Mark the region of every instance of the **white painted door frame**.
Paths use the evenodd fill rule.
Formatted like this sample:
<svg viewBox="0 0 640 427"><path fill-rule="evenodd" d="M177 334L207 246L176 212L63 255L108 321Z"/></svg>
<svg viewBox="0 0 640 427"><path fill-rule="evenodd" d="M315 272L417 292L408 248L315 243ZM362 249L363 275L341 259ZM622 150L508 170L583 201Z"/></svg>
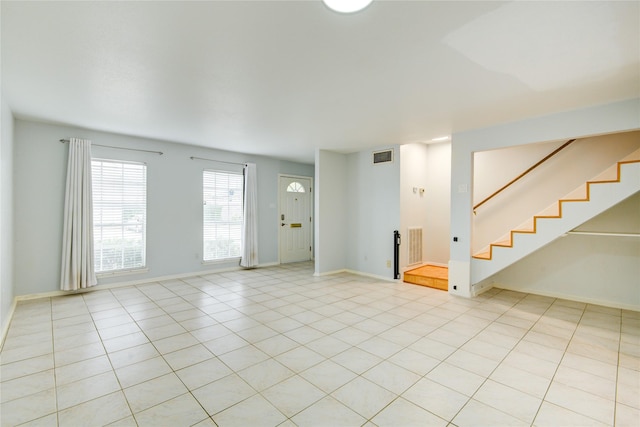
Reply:
<svg viewBox="0 0 640 427"><path fill-rule="evenodd" d="M283 233L282 226L283 223L281 215L283 215L283 200L286 196L283 186L283 180L293 181L300 180L304 180L309 182L309 189L307 189L308 209L310 220L306 228L309 239L309 244L311 248L308 260L313 260L314 258L313 250L314 232L314 221L313 198L313 177L288 174L278 174L278 208L277 215L278 239L278 263L289 262L289 261L283 260L282 253L284 243L282 237Z"/></svg>

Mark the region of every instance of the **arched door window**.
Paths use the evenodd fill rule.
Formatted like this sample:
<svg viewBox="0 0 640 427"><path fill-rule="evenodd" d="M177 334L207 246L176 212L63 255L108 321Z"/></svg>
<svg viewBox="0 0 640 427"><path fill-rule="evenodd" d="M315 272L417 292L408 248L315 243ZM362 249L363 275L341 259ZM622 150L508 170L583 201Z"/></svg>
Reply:
<svg viewBox="0 0 640 427"><path fill-rule="evenodd" d="M306 191L305 190L304 186L300 183L296 181L294 181L289 184L286 190L288 192L300 193L304 193Z"/></svg>

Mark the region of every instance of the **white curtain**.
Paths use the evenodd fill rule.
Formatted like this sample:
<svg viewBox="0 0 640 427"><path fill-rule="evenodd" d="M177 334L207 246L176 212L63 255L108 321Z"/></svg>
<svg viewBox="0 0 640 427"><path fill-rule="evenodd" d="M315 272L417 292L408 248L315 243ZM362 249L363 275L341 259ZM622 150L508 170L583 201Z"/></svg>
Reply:
<svg viewBox="0 0 640 427"><path fill-rule="evenodd" d="M61 290L75 290L92 286L97 283L94 268L93 238L92 197L91 164L91 141L71 137L69 145L64 216L61 279Z"/></svg>
<svg viewBox="0 0 640 427"><path fill-rule="evenodd" d="M247 163L244 168L244 220L242 232L242 256L240 264L243 267L250 268L258 266L258 244L257 221L257 188L256 165L252 163Z"/></svg>

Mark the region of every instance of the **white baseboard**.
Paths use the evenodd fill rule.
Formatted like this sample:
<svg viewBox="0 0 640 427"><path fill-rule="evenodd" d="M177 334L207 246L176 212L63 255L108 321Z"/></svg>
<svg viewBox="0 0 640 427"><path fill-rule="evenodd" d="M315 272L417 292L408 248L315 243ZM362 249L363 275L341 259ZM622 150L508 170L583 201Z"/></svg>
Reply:
<svg viewBox="0 0 640 427"><path fill-rule="evenodd" d="M421 266L432 265L432 266L443 267L448 268L448 263L443 263L426 261L421 264Z"/></svg>
<svg viewBox="0 0 640 427"><path fill-rule="evenodd" d="M320 273L314 273L313 276L316 277L322 277L337 274L343 273L347 273L361 276L368 277L380 280L394 282L401 280L378 275L368 273L355 270L347 269L342 269L336 270Z"/></svg>
<svg viewBox="0 0 640 427"><path fill-rule="evenodd" d="M9 309L9 313L6 317L6 322L2 328L0 337L0 351L1 351L4 345L5 340L14 314L17 303L17 299L15 297Z"/></svg>
<svg viewBox="0 0 640 427"><path fill-rule="evenodd" d="M494 286L493 282L492 284L484 285L478 288L477 289L474 285L473 290L473 297L475 297L479 296L488 291L494 287Z"/></svg>
<svg viewBox="0 0 640 427"><path fill-rule="evenodd" d="M395 279L383 276L368 273L355 270L345 269L345 272L353 274L376 279L391 282L395 282L402 281L399 279Z"/></svg>
<svg viewBox="0 0 640 427"><path fill-rule="evenodd" d="M493 279L486 279L482 281L473 285L472 286L472 297L476 297L486 292L494 287L494 283Z"/></svg>
<svg viewBox="0 0 640 427"><path fill-rule="evenodd" d="M410 265L403 267L402 271L403 273L407 271L413 270L419 268L429 265L431 266L442 267L448 268L448 264L445 263L433 262L426 261L424 262Z"/></svg>
<svg viewBox="0 0 640 427"><path fill-rule="evenodd" d="M281 263L276 261L276 262L267 263L261 264L258 265L258 268L262 268L276 266L281 265Z"/></svg>
<svg viewBox="0 0 640 427"><path fill-rule="evenodd" d="M321 273L315 272L313 274L314 277L321 277L336 274L343 273L349 271L346 269L338 269L340 270L335 270Z"/></svg>
<svg viewBox="0 0 640 427"><path fill-rule="evenodd" d="M640 311L640 306L636 305L626 304L592 298L583 297L578 295L570 294L565 294L558 292L541 291L536 289L525 288L506 285L501 283L494 283L493 286L498 289L502 289L531 294L580 302L590 304L633 311Z"/></svg>

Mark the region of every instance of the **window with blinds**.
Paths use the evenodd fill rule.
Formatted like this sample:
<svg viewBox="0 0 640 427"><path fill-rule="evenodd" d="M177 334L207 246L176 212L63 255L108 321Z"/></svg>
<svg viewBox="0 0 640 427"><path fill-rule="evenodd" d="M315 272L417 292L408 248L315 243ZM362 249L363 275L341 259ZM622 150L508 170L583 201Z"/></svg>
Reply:
<svg viewBox="0 0 640 427"><path fill-rule="evenodd" d="M94 255L95 273L132 270L144 268L146 264L146 165L142 163L125 162L106 160L92 160L92 168Z"/></svg>
<svg viewBox="0 0 640 427"><path fill-rule="evenodd" d="M243 175L238 173L204 170L203 175L203 261L210 261L241 257L241 234L243 219Z"/></svg>

